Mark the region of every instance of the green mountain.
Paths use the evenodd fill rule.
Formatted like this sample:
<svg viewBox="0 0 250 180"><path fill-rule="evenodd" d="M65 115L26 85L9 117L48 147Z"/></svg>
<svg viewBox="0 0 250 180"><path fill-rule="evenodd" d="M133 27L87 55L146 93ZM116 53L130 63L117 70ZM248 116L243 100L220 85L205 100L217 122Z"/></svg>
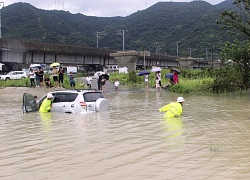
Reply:
<svg viewBox="0 0 250 180"><path fill-rule="evenodd" d="M77 45L97 47L97 32L101 32L98 39L98 47L103 48L108 48L118 50L122 50L123 46L123 36L117 33L117 30L124 30L124 42L126 50L140 50L144 49L153 53L158 52L169 55L176 55L178 43L179 56L185 57L191 55L194 57L205 57L212 51L216 56L223 46L225 41L232 41L233 37L229 35L224 31L220 30L215 21L219 18L220 13L225 9L233 8L232 4L233 0L228 0L216 5L212 5L204 1L182 2L159 2L152 6L144 10L136 12L126 17L100 17L86 16L82 14L71 14L70 12L53 10L41 10L27 3L16 3L1 9L2 21L2 37L43 42Z"/></svg>

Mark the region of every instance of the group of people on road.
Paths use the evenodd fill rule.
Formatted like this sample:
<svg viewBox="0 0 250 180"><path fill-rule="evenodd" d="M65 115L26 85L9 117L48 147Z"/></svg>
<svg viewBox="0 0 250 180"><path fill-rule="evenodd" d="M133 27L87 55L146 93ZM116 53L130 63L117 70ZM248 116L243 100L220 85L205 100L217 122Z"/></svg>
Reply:
<svg viewBox="0 0 250 180"><path fill-rule="evenodd" d="M179 76L178 78L179 71L170 67L170 74L172 74L172 76L170 78L169 82L173 85L178 84L179 82ZM157 71L155 74L155 87L157 90L161 90L162 86L163 88L162 84L161 79L162 81L162 76L161 71ZM145 89L146 90L148 90L149 76L150 75L146 74L144 75Z"/></svg>
<svg viewBox="0 0 250 180"><path fill-rule="evenodd" d="M43 80L44 72L42 68L37 68L35 72L31 67L28 75L30 78L30 82L31 86L29 87L33 88L43 86Z"/></svg>
<svg viewBox="0 0 250 180"><path fill-rule="evenodd" d="M96 75L98 75L97 82L97 86L98 90L100 90L104 91L105 84L107 80L107 79L104 78L106 77L99 73ZM93 88L92 87L92 80L93 80L91 76L89 75L88 74L85 80L87 82L83 83L86 84L89 89ZM116 80L115 78L114 87L115 91L118 92L118 90L120 83L117 78Z"/></svg>
<svg viewBox="0 0 250 180"><path fill-rule="evenodd" d="M170 79L169 80L170 84L175 85L175 84L179 84L179 71L175 70L177 69L170 68L170 72L173 76L172 75ZM155 75L156 75L155 78L155 87L157 90L161 90L162 86L161 81L161 72L159 71L157 71ZM146 87L148 87L148 75L145 75L145 79Z"/></svg>
<svg viewBox="0 0 250 180"><path fill-rule="evenodd" d="M50 78L49 76L45 76L44 79L45 87L50 88L48 87L52 87L51 79L53 79L54 83L54 87L57 88L61 87L63 86L64 76L64 71L62 67L61 66L58 71L58 68L56 67L57 66L53 67Z"/></svg>
<svg viewBox="0 0 250 180"><path fill-rule="evenodd" d="M30 82L31 86L29 87L51 87L51 84L50 77L46 76L44 72L42 67L39 67L35 70L32 69L34 68L30 68L29 73ZM62 85L63 81L63 72L64 73L61 67L60 66L60 70L57 72L58 71L54 68L53 67L52 74L55 85L59 86L58 85L58 78L57 80L58 73L59 75L59 81ZM61 73L62 75L60 75ZM60 74L59 73L60 72Z"/></svg>
<svg viewBox="0 0 250 180"><path fill-rule="evenodd" d="M63 69L61 66L59 69L55 66L52 70L50 76L45 74L42 67L39 67L35 70L32 69L34 68L30 68L29 72L30 84L31 84L30 87L44 87L48 88L52 87L52 84L51 79L52 79L54 83L53 83L55 88L63 87L64 79L64 74L65 74ZM69 75L68 75L70 83L70 86L74 88L75 86L75 78L73 73L71 71Z"/></svg>

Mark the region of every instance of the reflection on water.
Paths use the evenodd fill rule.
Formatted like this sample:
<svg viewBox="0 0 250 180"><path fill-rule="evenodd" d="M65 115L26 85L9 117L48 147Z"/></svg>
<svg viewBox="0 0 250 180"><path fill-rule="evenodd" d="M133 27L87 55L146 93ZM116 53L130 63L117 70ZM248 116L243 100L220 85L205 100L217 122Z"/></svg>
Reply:
<svg viewBox="0 0 250 180"><path fill-rule="evenodd" d="M49 133L51 129L52 116L51 113L39 113L40 115L41 120L43 128L46 133Z"/></svg>
<svg viewBox="0 0 250 180"><path fill-rule="evenodd" d="M169 133L168 137L170 138L174 138L182 135L183 131L184 131L183 128L183 123L181 118L180 117L176 117L174 118L164 118L163 123L164 127L165 126L164 130Z"/></svg>
<svg viewBox="0 0 250 180"><path fill-rule="evenodd" d="M159 108L175 100L179 95L164 90L160 91L139 89L127 89L121 85L118 92L106 89L105 96L110 100L111 108L108 112L93 113L85 115L54 113L32 113L22 114L21 109L22 96L23 90L0 91L1 109L0 114L0 150L1 154L0 163L0 179L6 180L21 179L89 179L181 179L191 180L210 179L249 179L250 175L250 107L248 97L222 97L188 96L184 97L186 101L183 107L183 113L181 117L164 119L163 114L158 112ZM45 94L44 90L36 90L35 94L40 97Z"/></svg>

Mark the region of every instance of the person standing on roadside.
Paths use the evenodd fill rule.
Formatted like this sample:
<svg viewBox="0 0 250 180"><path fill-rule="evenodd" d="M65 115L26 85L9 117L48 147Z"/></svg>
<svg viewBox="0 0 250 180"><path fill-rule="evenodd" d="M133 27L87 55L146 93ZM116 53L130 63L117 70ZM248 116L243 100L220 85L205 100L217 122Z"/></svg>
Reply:
<svg viewBox="0 0 250 180"><path fill-rule="evenodd" d="M159 70L156 74L156 76L158 79L160 87L162 86L161 81L161 72Z"/></svg>
<svg viewBox="0 0 250 180"><path fill-rule="evenodd" d="M42 68L40 66L39 70L38 74L39 73L40 87L44 86L44 82L43 84L44 80L43 77L44 79L44 72Z"/></svg>
<svg viewBox="0 0 250 180"><path fill-rule="evenodd" d="M115 85L115 89L117 93L118 92L118 88L120 83L119 83L118 79L116 79L114 85Z"/></svg>
<svg viewBox="0 0 250 180"><path fill-rule="evenodd" d="M148 84L149 78L148 80L148 75L144 75L145 86L145 90L148 90Z"/></svg>
<svg viewBox="0 0 250 180"><path fill-rule="evenodd" d="M41 86L40 85L40 79L39 72L39 68L37 68L35 72L36 86L37 87Z"/></svg>
<svg viewBox="0 0 250 180"><path fill-rule="evenodd" d="M106 82L106 80L104 76L102 75L101 74L100 87L103 92L104 90L104 86Z"/></svg>
<svg viewBox="0 0 250 180"><path fill-rule="evenodd" d="M158 77L156 77L156 89L158 90L162 89L161 88Z"/></svg>
<svg viewBox="0 0 250 180"><path fill-rule="evenodd" d="M70 82L70 86L74 88L75 88L75 81L74 76L72 72L70 72L69 78Z"/></svg>
<svg viewBox="0 0 250 180"><path fill-rule="evenodd" d="M91 85L92 78L88 75L86 78L87 86L91 89L92 88Z"/></svg>
<svg viewBox="0 0 250 180"><path fill-rule="evenodd" d="M52 74L53 79L55 88L56 88L60 87L58 85L58 72L57 67L53 67Z"/></svg>
<svg viewBox="0 0 250 180"><path fill-rule="evenodd" d="M59 76L59 80L58 81L60 87L61 87L62 89L63 85L64 71L62 67L60 67L58 72Z"/></svg>
<svg viewBox="0 0 250 180"><path fill-rule="evenodd" d="M101 83L102 77L100 73L98 73L98 78L97 82L98 86L98 90L102 90L101 87Z"/></svg>
<svg viewBox="0 0 250 180"><path fill-rule="evenodd" d="M30 81L31 87L30 85L31 88L36 86L35 83L35 74L32 68L30 68L29 75Z"/></svg>

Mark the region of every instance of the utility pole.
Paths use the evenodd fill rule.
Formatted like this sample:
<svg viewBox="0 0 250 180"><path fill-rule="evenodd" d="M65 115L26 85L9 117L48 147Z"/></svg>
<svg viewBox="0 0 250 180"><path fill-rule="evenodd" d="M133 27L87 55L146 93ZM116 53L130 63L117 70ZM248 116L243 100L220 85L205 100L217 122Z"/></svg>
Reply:
<svg viewBox="0 0 250 180"><path fill-rule="evenodd" d="M106 35L105 31L101 31L103 32L95 32L94 35L96 35L97 41L97 48L99 48L99 39L101 35Z"/></svg>
<svg viewBox="0 0 250 180"><path fill-rule="evenodd" d="M160 43L159 42L155 42L154 45L156 45L156 53L158 53L158 60L157 67L159 62L160 64L160 48L161 50Z"/></svg>
<svg viewBox="0 0 250 180"><path fill-rule="evenodd" d="M177 41L176 44L176 55L178 58L179 52L179 41Z"/></svg>
<svg viewBox="0 0 250 180"><path fill-rule="evenodd" d="M2 26L1 23L2 25L1 20L1 10L4 6L4 2L0 2L0 38L2 38L2 30L1 32L2 27L1 29Z"/></svg>
<svg viewBox="0 0 250 180"><path fill-rule="evenodd" d="M212 68L211 66L212 70L214 66L213 61L213 56L214 46L212 44L211 51L211 56Z"/></svg>
<svg viewBox="0 0 250 180"><path fill-rule="evenodd" d="M143 54L144 66L144 70L146 70L146 66L145 57L145 50L143 46Z"/></svg>
<svg viewBox="0 0 250 180"><path fill-rule="evenodd" d="M206 46L206 60L208 60L208 51Z"/></svg>
<svg viewBox="0 0 250 180"><path fill-rule="evenodd" d="M202 52L204 49L205 49L205 60L208 60L208 48L206 47L204 48L202 45L201 47Z"/></svg>
<svg viewBox="0 0 250 180"><path fill-rule="evenodd" d="M158 53L159 43L160 42L154 42L154 44L156 47L156 53Z"/></svg>
<svg viewBox="0 0 250 180"><path fill-rule="evenodd" d="M189 50L190 57L192 57L192 50L196 50L191 48L186 48Z"/></svg>
<svg viewBox="0 0 250 180"><path fill-rule="evenodd" d="M125 30L117 29L116 31L119 36L120 34L123 38L123 52L125 49L124 37L125 35ZM126 31L127 33L127 30Z"/></svg>

